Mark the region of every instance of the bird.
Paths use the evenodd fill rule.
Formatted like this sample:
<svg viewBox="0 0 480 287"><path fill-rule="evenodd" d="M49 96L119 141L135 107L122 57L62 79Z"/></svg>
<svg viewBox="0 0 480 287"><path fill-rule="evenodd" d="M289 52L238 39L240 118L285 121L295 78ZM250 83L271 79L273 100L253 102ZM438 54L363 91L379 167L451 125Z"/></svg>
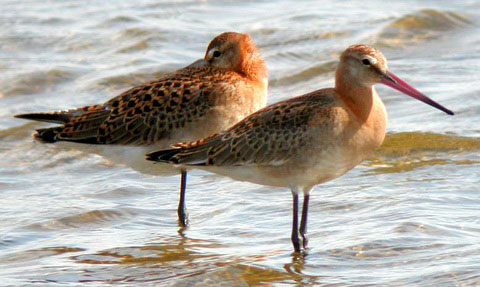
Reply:
<svg viewBox="0 0 480 287"><path fill-rule="evenodd" d="M180 141L192 141L226 129L251 113L266 106L268 83L268 73L266 65L258 48L251 37L247 34L232 32L224 32L213 38L207 48L204 58L174 72L131 88L104 103L55 112L17 114L17 118L61 124L53 127L37 129L34 137L44 142L81 143L76 147L87 151L100 154L117 163L122 163L144 173L160 175L178 174L179 170L168 165L160 167L144 160L145 153L164 148ZM188 222L185 207L185 191L187 172L181 169L180 199L177 211L180 225L186 226Z"/></svg>
<svg viewBox="0 0 480 287"><path fill-rule="evenodd" d="M383 142L386 131L387 115L385 107L374 87L376 83L381 83L432 106L450 115L454 113L421 93L388 70L386 58L377 48L361 44L349 46L341 55L335 73L335 87L321 89L270 105L250 115L225 131L194 141L175 144L169 149L160 150L146 155L147 160L166 163L186 169L201 169L238 180L269 186L290 188L293 199L293 218L291 239L295 253L306 254L308 246L307 229L307 221L310 193L314 186L341 176L372 154ZM304 195L300 226L298 226L298 210L299 193Z"/></svg>

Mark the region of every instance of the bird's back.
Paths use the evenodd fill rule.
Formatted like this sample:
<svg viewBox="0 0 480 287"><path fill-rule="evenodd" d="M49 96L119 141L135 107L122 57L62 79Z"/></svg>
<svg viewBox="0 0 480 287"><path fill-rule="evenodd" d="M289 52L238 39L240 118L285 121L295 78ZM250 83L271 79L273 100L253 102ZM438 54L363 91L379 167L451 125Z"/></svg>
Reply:
<svg viewBox="0 0 480 287"><path fill-rule="evenodd" d="M231 114L224 119L219 118L218 112L211 115L216 118L208 121L202 121L219 106L235 105L235 102L221 100L227 97L242 98L266 97L266 93L262 94L250 83L237 73L214 67L199 65L181 69L176 72L132 88L102 104L64 111L49 113L38 113L17 115L16 117L34 120L59 123L63 125L50 128L40 129L36 132L36 137L47 142L66 141L93 144L146 145L159 144L166 141L170 144L179 141L192 140L226 128L233 123L232 114L238 118L243 116L257 109L253 103L251 107L243 107L233 110ZM238 86L242 86L246 94L242 94L234 89Z"/></svg>

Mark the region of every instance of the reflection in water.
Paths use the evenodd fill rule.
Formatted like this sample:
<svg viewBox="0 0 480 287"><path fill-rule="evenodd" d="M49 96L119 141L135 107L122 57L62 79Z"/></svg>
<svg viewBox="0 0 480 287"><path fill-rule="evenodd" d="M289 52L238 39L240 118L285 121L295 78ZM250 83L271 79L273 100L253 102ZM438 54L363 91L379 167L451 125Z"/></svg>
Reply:
<svg viewBox="0 0 480 287"><path fill-rule="evenodd" d="M292 259L291 263L284 264L284 268L288 274L290 274L295 283L299 284L300 286L304 286L306 282L307 283L313 283L312 281L315 277L305 275L302 271L305 269L305 263L306 257L293 253L292 255Z"/></svg>
<svg viewBox="0 0 480 287"><path fill-rule="evenodd" d="M34 261L40 259L44 257L49 257L67 253L78 252L85 251L85 249L79 248L75 248L63 246L59 246L55 247L49 247L37 249L27 250L22 251L5 255L0 257L0 264L7 264L24 263L30 261Z"/></svg>
<svg viewBox="0 0 480 287"><path fill-rule="evenodd" d="M115 280L128 282L145 281L142 277L146 274L149 280L162 280L165 284L170 283L174 286L257 286L260 282L265 283L281 282L292 277L288 274L272 269L256 267L248 264L264 260L267 256L256 256L251 258L240 256L225 256L214 252L223 247L218 243L195 239L185 236L184 228L178 230L179 237L164 238L159 242L141 246L120 247L101 251L91 254L85 253L70 258L80 264L90 264L82 268L86 275L76 274L76 282L103 282L105 277L110 275L120 269L125 271L125 277ZM114 266L110 268L104 265L122 265L123 267ZM55 281L54 276L50 276L49 280Z"/></svg>

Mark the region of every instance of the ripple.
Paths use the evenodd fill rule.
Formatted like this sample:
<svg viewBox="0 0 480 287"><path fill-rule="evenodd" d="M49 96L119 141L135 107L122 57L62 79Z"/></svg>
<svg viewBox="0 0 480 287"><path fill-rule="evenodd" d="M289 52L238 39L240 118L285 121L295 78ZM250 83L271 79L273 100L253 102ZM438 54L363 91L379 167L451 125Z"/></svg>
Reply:
<svg viewBox="0 0 480 287"><path fill-rule="evenodd" d="M396 157L420 153L424 153L428 151L443 152L480 150L480 139L460 136L431 133L417 132L402 132L400 133L389 133L381 147L377 150L376 155L379 156Z"/></svg>
<svg viewBox="0 0 480 287"><path fill-rule="evenodd" d="M126 53L135 52L147 49L150 47L148 38L147 40L141 40L133 44L127 45L117 50L118 53Z"/></svg>
<svg viewBox="0 0 480 287"><path fill-rule="evenodd" d="M157 35L161 32L159 31L143 27L131 27L122 30L114 37L119 40L130 39L135 39L135 38L148 36Z"/></svg>
<svg viewBox="0 0 480 287"><path fill-rule="evenodd" d="M8 168L11 173L30 173L36 170L45 170L56 167L73 163L81 164L81 159L89 159L91 164L104 164L105 162L101 157L97 157L72 147L73 144L68 143L64 146L51 144L46 144L40 143L31 138L32 128L39 124L28 124L19 127L18 131L13 132L9 129L9 134L4 137L0 136L0 139L5 138L19 138L24 131L26 135L21 142L10 142L15 148L7 146L2 154L4 162L3 166Z"/></svg>
<svg viewBox="0 0 480 287"><path fill-rule="evenodd" d="M142 246L122 247L105 250L92 254L83 254L71 257L76 262L82 264L88 264L86 268L90 274L98 273L94 277L103 279L102 273L111 274L113 270L117 270L122 267L135 266L135 272L142 274L141 278L133 275L133 270L129 269L127 273L145 283L145 276L151 276L149 269L153 267L155 280L162 280L163 284L170 286L214 286L257 286L261 283L282 281L291 278L290 274L270 268L265 268L236 263L237 257L227 257L206 251L225 247L220 244L181 236L180 238L162 238L163 243ZM121 265L112 270L95 269L95 265L103 266L108 265ZM260 260L266 256L245 257L240 261ZM167 285L171 281L174 285ZM218 265L220 259L223 263Z"/></svg>
<svg viewBox="0 0 480 287"><path fill-rule="evenodd" d="M115 25L124 24L138 23L142 21L138 18L131 15L116 15L114 16L109 18L100 23L95 26L97 28L101 28L110 27Z"/></svg>
<svg viewBox="0 0 480 287"><path fill-rule="evenodd" d="M388 26L391 27L395 27L400 29L411 30L424 30L441 31L450 30L455 28L464 26L471 23L468 19L454 12L446 11L441 11L430 9L425 9L416 13L402 17Z"/></svg>
<svg viewBox="0 0 480 287"><path fill-rule="evenodd" d="M352 259L370 259L392 257L392 258L405 256L411 253L420 252L426 249L438 249L446 246L444 244L424 243L417 238L401 238L394 240L376 240L360 245L355 245L340 249L335 249L329 250L330 253L339 256Z"/></svg>
<svg viewBox="0 0 480 287"><path fill-rule="evenodd" d="M80 252L86 249L81 248L62 246L58 246L56 247L49 247L37 249L25 250L13 253L8 254L0 257L0 264L24 263L27 261L31 261L46 257L49 257L62 254L69 253Z"/></svg>
<svg viewBox="0 0 480 287"><path fill-rule="evenodd" d="M290 278L290 275L273 269L263 268L252 266L248 266L240 264L229 264L229 265L211 270L195 277L187 277L178 281L171 286L191 286L195 287L206 286L240 286L238 287L247 286L262 286L267 283L271 283L280 282Z"/></svg>
<svg viewBox="0 0 480 287"><path fill-rule="evenodd" d="M172 262L176 264L187 261L203 258L204 260L213 256L214 255L208 255L194 251L195 248L204 248L211 249L220 247L220 244L198 241L194 240L193 242L184 238L177 239L172 237L162 244L155 244L143 246L122 247L99 251L99 252L92 254L84 254L71 258L78 263L91 264L121 264L144 263L165 263ZM188 243L188 249L184 245Z"/></svg>
<svg viewBox="0 0 480 287"><path fill-rule="evenodd" d="M32 129L39 124L37 124L33 122L26 122L24 125L16 126L6 129L0 130L0 140L4 141L5 142L11 142L15 140L22 140L29 137L32 133Z"/></svg>
<svg viewBox="0 0 480 287"><path fill-rule="evenodd" d="M34 224L27 226L27 228L47 231L48 230L62 230L70 228L90 228L94 226L110 225L116 222L121 222L136 215L137 212L131 209L124 209L120 210L94 210L79 214L51 220L46 222Z"/></svg>
<svg viewBox="0 0 480 287"><path fill-rule="evenodd" d="M130 27L123 29L113 37L113 42L115 45L120 46L116 51L118 53L132 53L151 48L151 43L157 43L168 42L168 39L162 36L161 36L164 32L157 29L153 29L144 27Z"/></svg>
<svg viewBox="0 0 480 287"><path fill-rule="evenodd" d="M127 188L123 187L119 187L111 190L108 190L104 192L96 192L89 196L94 198L109 199L113 200L121 198L127 198L136 197L142 195L146 195L151 194L151 190L150 189L146 189L135 187L129 187Z"/></svg>
<svg viewBox="0 0 480 287"><path fill-rule="evenodd" d="M455 231L450 231L445 228L442 228L435 226L423 223L415 222L403 222L392 230L397 233L405 233L417 235L431 235L439 237L445 237L458 236Z"/></svg>
<svg viewBox="0 0 480 287"><path fill-rule="evenodd" d="M270 85L275 86L286 86L294 84L303 81L318 77L323 74L329 73L335 70L338 61L330 61L328 62L312 66L300 71L300 72L285 76L274 79L270 81Z"/></svg>
<svg viewBox="0 0 480 287"><path fill-rule="evenodd" d="M389 133L386 138L382 146L376 151L375 156L371 158L369 162L364 163L365 165L374 168L367 171L364 175L373 174L381 174L405 172L411 171L419 168L438 165L454 164L457 165L469 165L480 164L480 160L467 158L453 159L451 154L457 154L480 150L480 139L467 137L431 133L411 132L404 132L402 133Z"/></svg>
<svg viewBox="0 0 480 287"><path fill-rule="evenodd" d="M333 39L344 38L350 35L353 32L349 30L337 31L331 31L323 32L317 30L302 34L285 34L283 30L267 29L263 28L252 32L264 35L270 35L269 39L263 41L259 47L263 49L277 47L277 46L282 47L292 45L297 46L301 46L302 44L318 40Z"/></svg>
<svg viewBox="0 0 480 287"><path fill-rule="evenodd" d="M137 70L138 71L127 73L129 72L107 76L103 75L100 79L94 79L93 83L88 83L89 89L107 89L115 91L119 91L121 89L126 89L153 79L158 78L174 70L179 67L175 65L163 65L159 68L150 68L143 70L145 71Z"/></svg>
<svg viewBox="0 0 480 287"><path fill-rule="evenodd" d="M373 42L376 45L380 47L390 47L405 46L439 38L447 32L452 31L466 26L472 24L470 20L454 12L429 9L424 9L412 14L407 15L400 18L387 25L379 34L374 37Z"/></svg>
<svg viewBox="0 0 480 287"><path fill-rule="evenodd" d="M57 85L63 83L71 81L77 76L77 73L70 70L60 69L51 69L44 71L38 71L16 75L13 80L11 79L0 84L3 90L2 94L5 96L25 95L34 94L51 90Z"/></svg>
<svg viewBox="0 0 480 287"><path fill-rule="evenodd" d="M40 24L55 25L64 25L73 21L70 19L54 16L50 17L49 17L39 20Z"/></svg>

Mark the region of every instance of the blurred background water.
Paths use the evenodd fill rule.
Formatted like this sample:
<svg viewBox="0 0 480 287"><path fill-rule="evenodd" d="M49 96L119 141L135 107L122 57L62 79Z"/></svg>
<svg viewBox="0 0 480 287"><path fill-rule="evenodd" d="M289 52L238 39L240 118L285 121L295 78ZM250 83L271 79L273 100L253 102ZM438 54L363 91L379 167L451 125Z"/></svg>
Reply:
<svg viewBox="0 0 480 287"><path fill-rule="evenodd" d="M480 80L480 54L479 1L274 1L78 1L66 0L32 1L2 0L0 27L0 286L403 286L480 286L480 139ZM309 232L311 251L305 259L292 257L290 240L291 196L288 190L238 182L203 172L193 172L189 178L187 204L190 215L190 228L178 228L176 215L178 177L158 177L143 175L123 166L117 166L96 155L36 142L31 137L33 130L47 125L14 119L15 113L63 109L103 102L131 86L174 70L202 57L210 38L230 29L251 34L266 59L271 77L269 103L333 85L333 74L339 53L350 44L365 43L379 47L389 60L389 68L417 88L456 112L453 118L388 88L377 87L389 111L389 137L375 156L337 180L315 187L311 201Z"/></svg>

